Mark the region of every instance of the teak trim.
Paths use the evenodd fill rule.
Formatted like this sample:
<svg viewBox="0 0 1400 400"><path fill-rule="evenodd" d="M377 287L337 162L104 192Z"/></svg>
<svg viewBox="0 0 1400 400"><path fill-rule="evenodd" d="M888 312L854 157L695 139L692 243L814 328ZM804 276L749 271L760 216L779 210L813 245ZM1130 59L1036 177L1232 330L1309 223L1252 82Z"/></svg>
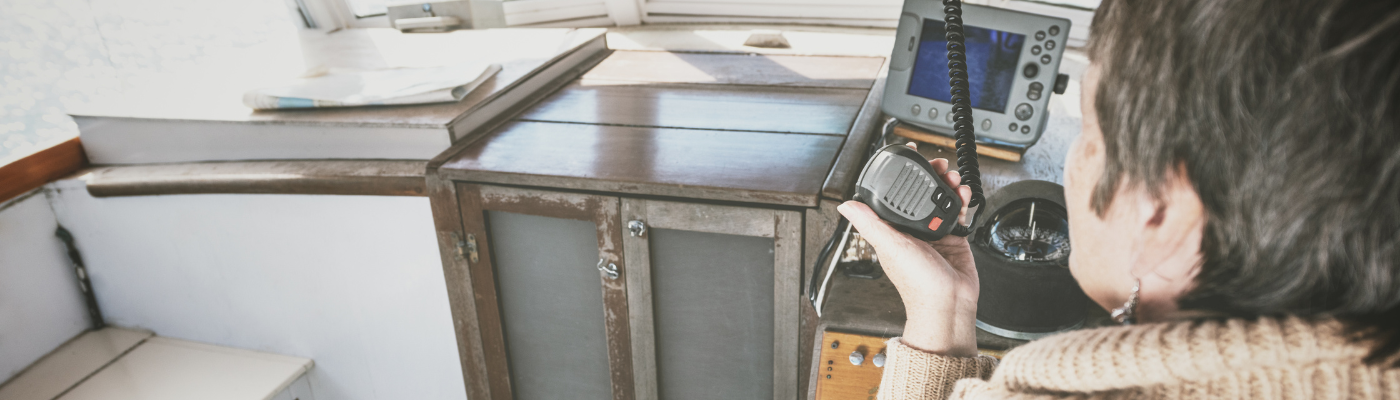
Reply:
<svg viewBox="0 0 1400 400"><path fill-rule="evenodd" d="M0 204L79 170L89 164L79 137L75 137L7 164L0 166Z"/></svg>
<svg viewBox="0 0 1400 400"><path fill-rule="evenodd" d="M845 200L864 164L868 145L873 140L879 140L881 123L884 115L879 109L886 85L887 68L882 68L880 74L875 80L855 120L852 125L825 181L822 188L821 197L839 201Z"/></svg>
<svg viewBox="0 0 1400 400"><path fill-rule="evenodd" d="M599 275L605 312L601 316L605 321L612 393L615 400L632 400L636 398L634 380L632 339L627 291L628 274L624 254L619 199L614 197L460 183L456 185L465 234L474 236L479 261L467 265L480 343L485 361L476 367L485 372L491 399L512 399L508 361L485 212L495 211L593 222L596 226L599 257L606 262L617 264L620 277L611 280L600 271ZM460 289L449 286L449 292Z"/></svg>
<svg viewBox="0 0 1400 400"><path fill-rule="evenodd" d="M245 161L116 166L94 168L86 186L89 193L95 197L133 196L184 194L268 194L428 196L424 177L426 161L370 160L298 160L294 161Z"/></svg>

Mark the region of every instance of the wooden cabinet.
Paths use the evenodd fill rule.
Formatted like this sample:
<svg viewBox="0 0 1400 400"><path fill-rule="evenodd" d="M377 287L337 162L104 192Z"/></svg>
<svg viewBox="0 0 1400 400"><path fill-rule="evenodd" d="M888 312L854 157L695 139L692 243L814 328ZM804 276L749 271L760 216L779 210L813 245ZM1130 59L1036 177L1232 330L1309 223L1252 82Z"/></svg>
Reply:
<svg viewBox="0 0 1400 400"><path fill-rule="evenodd" d="M831 233L837 203L851 186L877 122L883 58L775 56L618 51L578 79L497 126L476 133L429 163L428 183L469 398L478 399L797 399L806 397L816 319L803 293L816 249Z"/></svg>

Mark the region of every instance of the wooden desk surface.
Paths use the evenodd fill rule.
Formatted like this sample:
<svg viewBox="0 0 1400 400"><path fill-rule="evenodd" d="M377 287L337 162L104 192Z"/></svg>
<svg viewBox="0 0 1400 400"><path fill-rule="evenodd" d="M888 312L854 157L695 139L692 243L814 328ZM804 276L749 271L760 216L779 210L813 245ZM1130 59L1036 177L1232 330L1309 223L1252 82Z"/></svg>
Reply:
<svg viewBox="0 0 1400 400"><path fill-rule="evenodd" d="M876 57L777 56L626 51L617 51L580 79L543 100L510 121L442 161L438 172L448 179L617 193L796 206L815 206L833 166L857 120L868 120L873 105L868 95L878 79L885 59Z"/></svg>

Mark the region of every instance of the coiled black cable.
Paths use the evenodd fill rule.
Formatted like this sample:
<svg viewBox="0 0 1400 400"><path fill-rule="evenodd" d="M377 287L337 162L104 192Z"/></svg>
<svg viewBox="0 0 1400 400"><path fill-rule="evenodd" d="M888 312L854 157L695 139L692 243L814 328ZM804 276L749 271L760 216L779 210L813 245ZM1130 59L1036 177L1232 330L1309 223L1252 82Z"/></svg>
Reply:
<svg viewBox="0 0 1400 400"><path fill-rule="evenodd" d="M976 147L966 60L961 0L943 0L945 19L945 37L947 41L947 52L953 124L958 170L962 180L960 184L969 186L972 192L972 197L967 207L977 209L967 226L957 224L951 234L966 236L971 233L970 227L982 211L980 205L985 204Z"/></svg>
<svg viewBox="0 0 1400 400"><path fill-rule="evenodd" d="M967 205L969 209L976 208L967 225L956 224L951 234L964 237L970 235L985 202L981 180L970 100L970 92L966 62L961 0L943 0L945 19L945 34L950 83L950 95L953 105L951 110L954 123L955 152L962 185L968 185L973 194ZM832 257L840 256L832 253L848 221L842 216L838 222L837 228L817 257L810 280L808 291L809 299L818 311L822 306L816 302L822 268ZM889 137L897 120L891 119L882 128L881 140L872 143L867 151L872 155L885 144L885 139Z"/></svg>

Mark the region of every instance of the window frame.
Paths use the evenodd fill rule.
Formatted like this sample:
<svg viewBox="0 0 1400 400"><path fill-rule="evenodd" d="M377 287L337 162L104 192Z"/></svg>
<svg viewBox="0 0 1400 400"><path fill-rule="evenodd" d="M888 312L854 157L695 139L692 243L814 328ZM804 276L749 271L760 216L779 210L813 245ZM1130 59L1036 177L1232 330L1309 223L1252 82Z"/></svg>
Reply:
<svg viewBox="0 0 1400 400"><path fill-rule="evenodd" d="M605 27L650 24L717 23L746 24L793 24L888 28L896 28L898 21L898 10L902 8L902 2L890 0L869 1L853 0L767 0L744 2L736 0L513 0L502 2L509 27ZM387 15L356 17L348 0L286 0L295 12L304 3L317 25L316 30L326 32L349 28L390 28ZM967 3L984 5L1069 19L1072 23L1067 44L1072 47L1082 47L1087 41L1094 11L1064 5L1026 0L968 0Z"/></svg>

